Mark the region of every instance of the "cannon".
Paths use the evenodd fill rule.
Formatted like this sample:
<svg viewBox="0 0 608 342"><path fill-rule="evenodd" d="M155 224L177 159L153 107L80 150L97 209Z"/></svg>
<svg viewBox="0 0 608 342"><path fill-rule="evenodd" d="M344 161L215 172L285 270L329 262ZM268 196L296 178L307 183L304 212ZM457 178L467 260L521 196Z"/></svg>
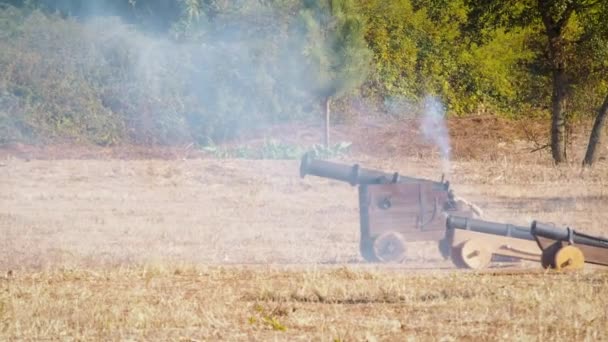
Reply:
<svg viewBox="0 0 608 342"><path fill-rule="evenodd" d="M360 254L366 261L392 263L405 260L407 248L406 243L412 241L436 241L442 255L447 258L450 254L449 246L445 241L445 221L449 214L454 214L469 217L481 214L479 209L463 200L455 197L448 181L433 181L427 179L403 176L398 173L387 173L376 170L362 168L357 164L350 166L316 159L308 152L302 158L300 166L300 176L312 175L344 182L358 187L360 230Z"/></svg>
<svg viewBox="0 0 608 342"><path fill-rule="evenodd" d="M585 262L597 265L608 266L608 239L579 232L569 227L562 228L558 228L552 225L536 221L532 221L530 230L542 252L541 259L541 264L544 268L565 269L575 269L582 268Z"/></svg>
<svg viewBox="0 0 608 342"><path fill-rule="evenodd" d="M495 256L500 256L535 261L539 261L541 257L541 252L528 226L520 226L481 220L468 217L451 216L446 219L446 241L451 247L451 260L457 266L462 268L481 269L486 268L491 262Z"/></svg>
<svg viewBox="0 0 608 342"><path fill-rule="evenodd" d="M477 269L486 268L490 263L493 256L503 256L526 260L539 261L544 268L561 269L582 269L585 263L608 266L608 239L582 233L568 227L562 229L551 225L535 221L529 226L522 226L486 221L468 217L451 216L446 219L446 235L445 239L451 247L451 259L456 266Z"/></svg>

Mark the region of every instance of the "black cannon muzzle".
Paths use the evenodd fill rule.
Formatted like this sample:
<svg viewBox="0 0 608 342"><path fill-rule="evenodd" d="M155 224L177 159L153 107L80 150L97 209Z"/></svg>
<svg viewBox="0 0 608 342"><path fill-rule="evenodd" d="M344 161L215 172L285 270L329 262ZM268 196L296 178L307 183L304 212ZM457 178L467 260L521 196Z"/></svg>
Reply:
<svg viewBox="0 0 608 342"><path fill-rule="evenodd" d="M531 231L533 235L543 237L552 240L567 242L571 243L603 248L608 248L608 239L602 237L592 236L578 232L570 228L558 228L552 225L535 221L534 220L531 226Z"/></svg>
<svg viewBox="0 0 608 342"><path fill-rule="evenodd" d="M308 175L314 175L320 177L332 179L346 182L352 185L365 184L409 183L426 182L430 182L442 190L449 190L449 182L436 182L418 178L401 176L396 172L392 174L380 171L362 168L357 164L351 166L320 160L315 160L310 153L306 153L301 160L300 171L300 175L302 178Z"/></svg>

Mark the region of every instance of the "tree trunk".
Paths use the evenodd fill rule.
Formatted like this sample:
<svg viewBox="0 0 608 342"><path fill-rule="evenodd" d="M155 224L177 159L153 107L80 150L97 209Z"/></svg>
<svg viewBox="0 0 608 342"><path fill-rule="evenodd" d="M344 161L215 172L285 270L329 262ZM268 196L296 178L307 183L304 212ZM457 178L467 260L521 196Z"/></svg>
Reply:
<svg viewBox="0 0 608 342"><path fill-rule="evenodd" d="M566 161L565 127L565 121L566 93L566 77L563 67L558 66L553 72L553 83L552 106L551 142L552 155L556 164L558 164Z"/></svg>
<svg viewBox="0 0 608 342"><path fill-rule="evenodd" d="M329 148L330 140L330 111L331 97L327 97L324 102L325 118L325 129L324 144L326 149Z"/></svg>
<svg viewBox="0 0 608 342"><path fill-rule="evenodd" d="M565 28L574 9L572 4L567 5L561 12L558 21L553 18L551 9L555 4L547 0L538 0L538 6L546 32L548 40L549 54L552 72L552 80L553 86L552 99L551 149L554 162L558 164L566 161L566 146L565 135L567 90L568 82L565 67L565 40L563 34Z"/></svg>
<svg viewBox="0 0 608 342"><path fill-rule="evenodd" d="M603 128L605 124L606 118L608 115L608 94L607 94L595 120L590 136L588 145L584 160L583 161L583 166L591 166L596 161L597 157L597 148L601 145L603 133Z"/></svg>

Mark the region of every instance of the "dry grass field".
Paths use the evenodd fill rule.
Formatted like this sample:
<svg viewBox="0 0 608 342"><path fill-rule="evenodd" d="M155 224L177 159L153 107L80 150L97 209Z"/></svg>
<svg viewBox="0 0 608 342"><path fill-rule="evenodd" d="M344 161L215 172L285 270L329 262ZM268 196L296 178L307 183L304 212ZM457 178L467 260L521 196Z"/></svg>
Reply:
<svg viewBox="0 0 608 342"><path fill-rule="evenodd" d="M346 184L318 178L298 178L299 161L215 159L21 159L6 155L0 162L0 340L319 340L324 341L379 340L480 340L589 341L608 340L608 272L596 268L572 273L545 272L535 262L518 265L516 270L499 268L481 272L457 270L440 256L433 244L412 244L405 264L388 266L363 263L358 250L358 217L356 189ZM578 166L553 167L547 160L528 153L525 158L515 154L484 161L454 161L450 180L456 193L481 207L487 219L526 225L534 219L568 225L589 233L608 236L608 166L603 160L595 169L582 172ZM381 159L361 154L342 159L347 163L359 162L364 166L436 179L440 178L437 159L415 156Z"/></svg>
<svg viewBox="0 0 608 342"><path fill-rule="evenodd" d="M512 340L525 341L599 341L608 339L606 328L608 313L608 276L604 273L490 275L461 272L413 271L405 269L391 270L374 270L344 266L329 268L311 266L297 270L266 266L247 267L217 266L172 266L123 267L100 270L62 268L50 271L23 273L2 281L0 327L3 340L173 340L178 341L233 340L396 341Z"/></svg>

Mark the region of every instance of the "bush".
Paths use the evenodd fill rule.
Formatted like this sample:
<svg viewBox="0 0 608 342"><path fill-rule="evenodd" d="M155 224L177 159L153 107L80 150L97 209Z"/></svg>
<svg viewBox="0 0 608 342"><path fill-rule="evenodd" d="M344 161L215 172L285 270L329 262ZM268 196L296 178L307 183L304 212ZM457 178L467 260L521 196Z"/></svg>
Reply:
<svg viewBox="0 0 608 342"><path fill-rule="evenodd" d="M0 93L8 93L13 107L0 108L0 123L4 140L21 140L36 136L48 140L68 139L106 145L125 141L146 144L179 144L191 141L204 145L233 137L243 130L269 123L301 117L305 114L302 109L310 100L293 85L298 81L290 72L295 61L285 35L279 34L286 28L269 18L260 15L261 21L240 26L235 18L218 16L213 24L191 28L198 39L180 39L178 43L167 36L151 37L124 23L117 18L103 17L89 19L85 23L55 15L9 8L0 11Z"/></svg>
<svg viewBox="0 0 608 342"><path fill-rule="evenodd" d="M37 11L27 15L15 9L0 11L1 31L6 33L0 38L0 91L8 98L14 97L11 107L3 106L0 110L4 112L4 122L11 122L13 127L12 137L4 136L3 140L22 138L29 136L53 138L60 137L81 140L88 140L101 144L107 144L115 142L120 138L122 125L119 116L106 109L100 101L99 91L90 80L101 61L91 48L89 41L77 22L47 16Z"/></svg>

